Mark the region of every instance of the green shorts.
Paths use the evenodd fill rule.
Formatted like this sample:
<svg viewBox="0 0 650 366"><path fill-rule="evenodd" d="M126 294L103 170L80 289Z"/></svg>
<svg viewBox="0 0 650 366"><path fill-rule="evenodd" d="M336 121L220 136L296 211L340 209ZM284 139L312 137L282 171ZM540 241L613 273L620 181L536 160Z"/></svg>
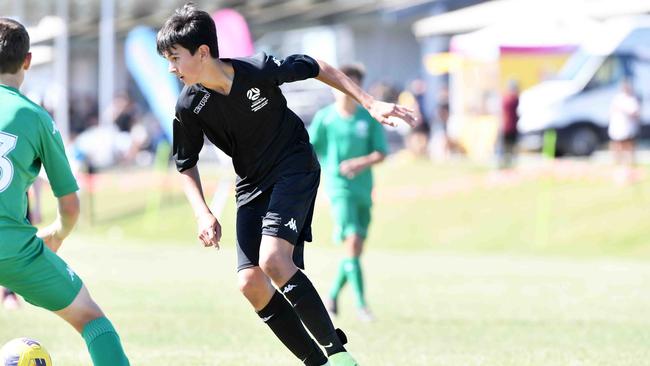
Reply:
<svg viewBox="0 0 650 366"><path fill-rule="evenodd" d="M61 310L71 304L78 294L82 287L82 281L60 257L45 246L41 239L35 237L15 256L0 260L0 284L22 296L26 301L34 305L53 311Z"/></svg>
<svg viewBox="0 0 650 366"><path fill-rule="evenodd" d="M333 241L340 242L354 234L366 239L371 218L371 205L361 200L351 197L331 197L332 212L334 217L334 233Z"/></svg>

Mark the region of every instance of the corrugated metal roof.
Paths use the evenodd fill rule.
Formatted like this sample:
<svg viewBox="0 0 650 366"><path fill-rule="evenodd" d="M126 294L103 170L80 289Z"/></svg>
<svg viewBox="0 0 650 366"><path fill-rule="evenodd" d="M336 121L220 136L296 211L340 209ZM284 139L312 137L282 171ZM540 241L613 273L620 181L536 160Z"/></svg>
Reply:
<svg viewBox="0 0 650 366"><path fill-rule="evenodd" d="M437 0L220 0L194 0L193 2L201 9L212 12L222 8L231 8L240 12L247 20L253 32L264 32L266 28L290 23L292 28L299 26L316 24L339 17L347 18L379 11L394 11L418 5L435 2ZM100 15L100 5L102 0L2 0L0 4L0 14L20 18L26 25L35 26L44 16L57 14L57 4L67 1L70 34L74 36L96 31ZM116 26L117 32L127 30L136 24L147 24L155 27L160 26L173 11L184 4L186 0L113 0L115 5Z"/></svg>

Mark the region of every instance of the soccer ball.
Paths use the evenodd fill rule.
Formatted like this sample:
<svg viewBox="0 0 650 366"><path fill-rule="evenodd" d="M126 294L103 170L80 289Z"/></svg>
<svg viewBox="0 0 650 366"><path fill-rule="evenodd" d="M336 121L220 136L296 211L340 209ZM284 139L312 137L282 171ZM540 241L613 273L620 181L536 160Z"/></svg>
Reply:
<svg viewBox="0 0 650 366"><path fill-rule="evenodd" d="M38 341L27 338L18 338L10 341L3 346L0 350L0 366L52 366L51 357L47 351Z"/></svg>

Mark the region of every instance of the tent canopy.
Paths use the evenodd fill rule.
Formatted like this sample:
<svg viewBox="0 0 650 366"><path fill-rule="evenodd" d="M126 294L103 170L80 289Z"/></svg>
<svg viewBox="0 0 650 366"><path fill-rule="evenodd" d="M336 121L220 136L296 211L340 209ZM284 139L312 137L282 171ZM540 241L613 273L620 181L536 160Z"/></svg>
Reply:
<svg viewBox="0 0 650 366"><path fill-rule="evenodd" d="M447 34L456 34L468 32L483 28L495 24L507 23L515 19L521 19L534 20L540 18L556 18L577 19L584 18L603 19L626 15L640 14L650 12L650 1L635 0L502 0L493 0L458 10L425 18L414 23L413 31L417 37L424 37Z"/></svg>
<svg viewBox="0 0 650 366"><path fill-rule="evenodd" d="M514 20L489 26L480 30L465 34L457 35L451 38L450 49L453 53L458 53L481 59L497 59L502 51L510 51L530 53L565 53L573 49L585 39L587 35L596 30L599 23L585 18L568 20L562 19L543 19L539 18L534 20Z"/></svg>

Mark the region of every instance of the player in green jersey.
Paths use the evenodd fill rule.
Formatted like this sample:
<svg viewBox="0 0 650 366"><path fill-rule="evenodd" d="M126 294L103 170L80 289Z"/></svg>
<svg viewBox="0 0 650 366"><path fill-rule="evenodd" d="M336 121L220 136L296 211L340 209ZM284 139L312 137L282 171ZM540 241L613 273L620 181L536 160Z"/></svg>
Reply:
<svg viewBox="0 0 650 366"><path fill-rule="evenodd" d="M121 345L119 337L111 323L93 300L77 274L55 253L76 223L79 213L78 187L65 154L61 136L55 124L46 111L21 94L19 90L31 61L29 49L29 36L23 25L9 18L0 18L0 285L9 288L19 294L28 302L56 313L81 333L86 343L95 366L121 366L129 364ZM27 189L33 183L43 165L45 169L52 189L58 200L58 213L55 222L39 231L25 217L27 206Z"/></svg>
<svg viewBox="0 0 650 366"><path fill-rule="evenodd" d="M309 130L310 140L320 158L326 180L326 189L330 197L335 224L334 241L344 243L346 258L342 260L326 306L333 315L337 314L337 301L340 291L347 281L354 290L360 320L373 321L373 314L369 311L364 294L364 285L360 260L371 217L371 195L373 182L370 167L382 161L387 153L386 141L382 126L374 120L370 114L350 97L335 90L335 103L320 110L315 116ZM359 85L363 81L364 71L360 66L354 65L342 66L341 71Z"/></svg>

